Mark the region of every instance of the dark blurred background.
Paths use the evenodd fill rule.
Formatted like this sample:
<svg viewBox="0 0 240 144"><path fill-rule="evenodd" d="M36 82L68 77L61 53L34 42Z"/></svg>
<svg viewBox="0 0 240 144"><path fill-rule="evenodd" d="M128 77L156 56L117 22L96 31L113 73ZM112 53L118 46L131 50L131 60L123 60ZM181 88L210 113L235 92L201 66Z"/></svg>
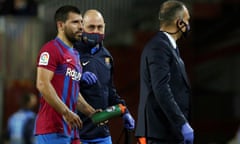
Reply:
<svg viewBox="0 0 240 144"><path fill-rule="evenodd" d="M37 93L35 86L36 66L36 57L39 50L44 43L56 36L56 30L53 19L54 12L59 7L65 4L71 4L77 6L81 9L82 13L88 9L97 9L101 11L105 19L106 25L106 32L105 45L113 55L115 62L115 71L114 80L119 93L126 101L131 112L136 120L139 95L139 67L141 51L148 40L159 30L158 13L159 8L163 0L60 0L0 0L0 129L1 141L3 138L2 134L6 131L6 125L8 117L19 108L17 103L21 97L19 96L25 91L31 91ZM196 137L195 144L232 144L237 132L239 126L240 112L240 24L238 18L240 14L240 0L185 0L191 14L191 33L187 39L181 39L178 43L182 57L183 57L192 86L193 93L192 122ZM120 118L115 118L110 121L113 140L114 144L118 142L124 144L125 134L122 135L122 122ZM133 133L131 135L132 143L136 143Z"/></svg>

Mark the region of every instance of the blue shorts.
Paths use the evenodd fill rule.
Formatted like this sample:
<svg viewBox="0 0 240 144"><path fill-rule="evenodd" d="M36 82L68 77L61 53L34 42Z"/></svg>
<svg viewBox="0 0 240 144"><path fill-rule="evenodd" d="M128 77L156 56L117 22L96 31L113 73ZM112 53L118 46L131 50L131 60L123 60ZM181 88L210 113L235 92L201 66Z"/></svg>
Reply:
<svg viewBox="0 0 240 144"><path fill-rule="evenodd" d="M87 144L91 143L98 144L112 144L111 136L107 136L109 137L101 138L93 139L89 140L81 139L80 137L82 144Z"/></svg>
<svg viewBox="0 0 240 144"><path fill-rule="evenodd" d="M71 137L69 137L63 134L59 133L51 133L49 134L37 135L36 138L36 144L71 144Z"/></svg>

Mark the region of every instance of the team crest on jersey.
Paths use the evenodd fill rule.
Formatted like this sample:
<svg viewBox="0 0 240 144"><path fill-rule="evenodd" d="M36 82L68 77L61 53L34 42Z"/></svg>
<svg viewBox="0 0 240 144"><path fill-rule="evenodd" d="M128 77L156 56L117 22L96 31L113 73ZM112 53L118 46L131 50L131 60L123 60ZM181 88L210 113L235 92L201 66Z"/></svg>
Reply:
<svg viewBox="0 0 240 144"><path fill-rule="evenodd" d="M108 66L110 66L110 57L105 57L105 64Z"/></svg>
<svg viewBox="0 0 240 144"><path fill-rule="evenodd" d="M50 56L49 58L49 53L48 52L45 52L41 53L39 61L39 65L48 65L49 60Z"/></svg>

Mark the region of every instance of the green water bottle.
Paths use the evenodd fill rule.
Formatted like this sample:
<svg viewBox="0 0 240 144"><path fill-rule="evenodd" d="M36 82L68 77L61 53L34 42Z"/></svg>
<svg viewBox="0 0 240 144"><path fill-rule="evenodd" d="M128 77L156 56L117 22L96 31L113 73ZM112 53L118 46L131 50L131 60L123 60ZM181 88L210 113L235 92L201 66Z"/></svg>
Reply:
<svg viewBox="0 0 240 144"><path fill-rule="evenodd" d="M118 105L111 106L100 112L98 112L94 114L93 115L91 118L94 124L98 124L105 121L110 119L114 117L120 116L121 114L125 113L126 109L126 107L121 104L116 104Z"/></svg>

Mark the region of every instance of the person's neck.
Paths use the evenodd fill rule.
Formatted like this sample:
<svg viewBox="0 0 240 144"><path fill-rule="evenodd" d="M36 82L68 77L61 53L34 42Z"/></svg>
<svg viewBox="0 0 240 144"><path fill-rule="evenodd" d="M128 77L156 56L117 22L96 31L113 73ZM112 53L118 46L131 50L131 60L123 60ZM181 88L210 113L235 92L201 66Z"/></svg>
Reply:
<svg viewBox="0 0 240 144"><path fill-rule="evenodd" d="M71 48L73 48L73 43L66 38L66 36L59 34L58 33L57 37L62 40L65 44Z"/></svg>
<svg viewBox="0 0 240 144"><path fill-rule="evenodd" d="M173 28L167 28L167 27L160 28L160 31L167 32L169 35L172 36L172 37L176 42L178 38L178 34L179 32L177 32L179 30L173 29ZM176 32L177 32L177 33Z"/></svg>

